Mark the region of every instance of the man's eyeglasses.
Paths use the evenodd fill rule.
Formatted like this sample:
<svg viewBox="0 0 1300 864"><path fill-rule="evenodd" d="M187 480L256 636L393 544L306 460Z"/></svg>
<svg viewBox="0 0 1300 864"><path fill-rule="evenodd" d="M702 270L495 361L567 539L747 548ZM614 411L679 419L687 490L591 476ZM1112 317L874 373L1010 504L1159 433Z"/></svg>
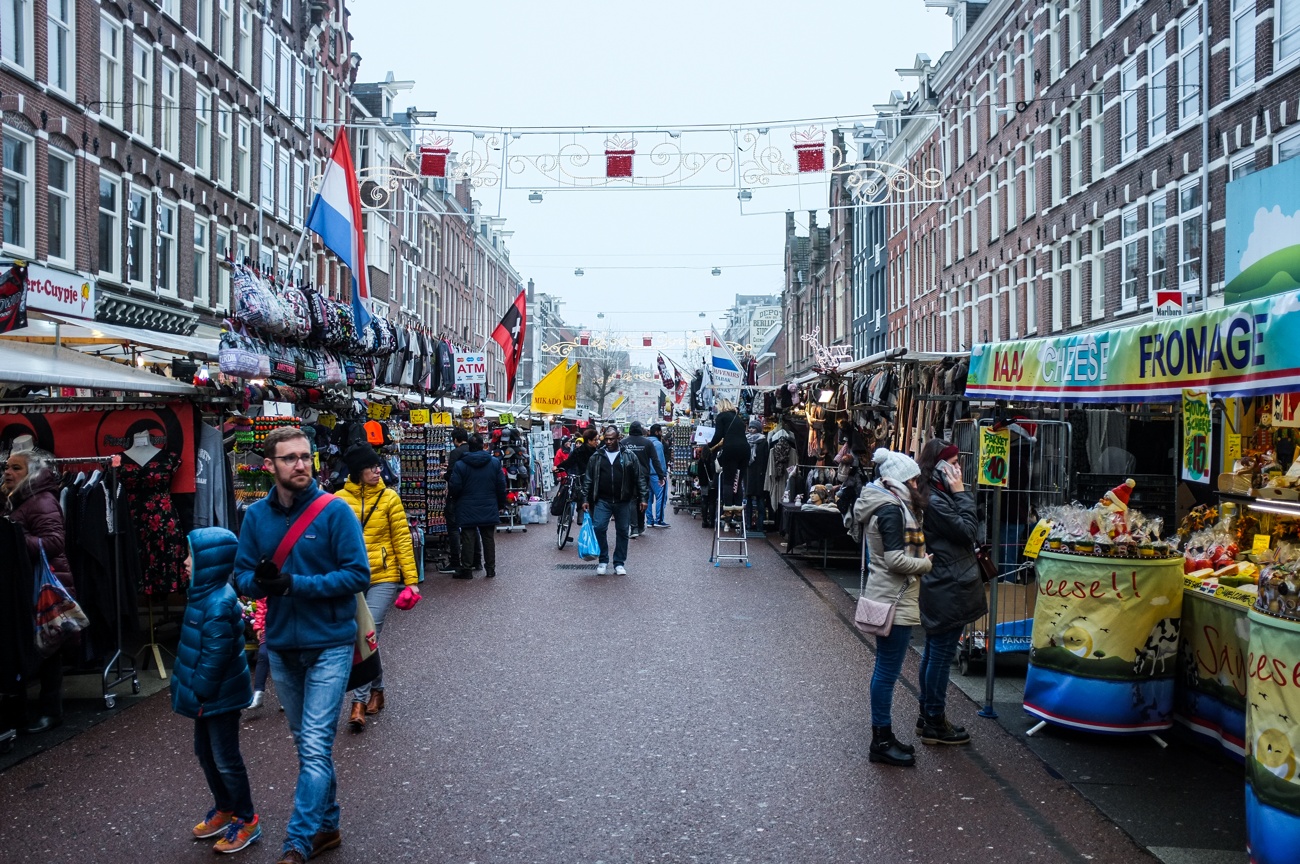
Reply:
<svg viewBox="0 0 1300 864"><path fill-rule="evenodd" d="M277 456L271 457L276 461L285 466L290 466L301 463L304 464L310 464L312 460L311 454L294 454L285 456Z"/></svg>

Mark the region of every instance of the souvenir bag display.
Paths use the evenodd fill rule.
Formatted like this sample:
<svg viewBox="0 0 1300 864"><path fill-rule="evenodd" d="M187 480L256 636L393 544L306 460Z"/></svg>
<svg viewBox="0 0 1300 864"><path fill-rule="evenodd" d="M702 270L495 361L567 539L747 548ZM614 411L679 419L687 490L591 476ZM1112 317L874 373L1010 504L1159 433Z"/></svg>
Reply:
<svg viewBox="0 0 1300 864"><path fill-rule="evenodd" d="M243 378L256 378L261 370L261 359L253 347L251 340L237 332L231 322L226 321L221 337L218 360L220 371L225 374Z"/></svg>
<svg viewBox="0 0 1300 864"><path fill-rule="evenodd" d="M287 286L280 291L279 298L285 313L286 323L285 331L288 336L298 339L305 339L312 333L312 321L307 300L302 291L292 286Z"/></svg>
<svg viewBox="0 0 1300 864"><path fill-rule="evenodd" d="M76 602L53 574L48 563L43 544L40 549L40 561L34 584L33 606L35 613L35 644L38 651L45 657L53 655L62 645L67 638L89 626L88 618Z"/></svg>
<svg viewBox="0 0 1300 864"><path fill-rule="evenodd" d="M310 328L307 338L315 342L325 342L328 329L329 317L327 302L323 296L311 287L303 287L302 291L307 307L310 323Z"/></svg>
<svg viewBox="0 0 1300 864"><path fill-rule="evenodd" d="M343 363L338 354L328 350L323 353L322 375L323 383L330 385L340 385L346 383L346 376Z"/></svg>
<svg viewBox="0 0 1300 864"><path fill-rule="evenodd" d="M357 358L356 367L356 373L353 382L353 386L358 389L367 390L372 388L375 382L373 366L374 362L373 358L367 357Z"/></svg>
<svg viewBox="0 0 1300 864"><path fill-rule="evenodd" d="M290 335L290 314L271 280L262 279L262 288L268 298L268 312L266 320L261 329L265 333L273 335Z"/></svg>
<svg viewBox="0 0 1300 864"><path fill-rule="evenodd" d="M306 386L313 386L320 382L322 375L323 359L320 351L307 348L300 348L297 353L299 366L297 380Z"/></svg>
<svg viewBox="0 0 1300 864"><path fill-rule="evenodd" d="M269 345L271 361L271 376L279 380L290 381L295 379L297 371L297 364L292 358L288 348L272 341Z"/></svg>
<svg viewBox="0 0 1300 864"><path fill-rule="evenodd" d="M274 321L278 318L278 305L259 277L251 269L236 264L232 269L232 292L235 298L236 317L247 326L262 330L272 330Z"/></svg>

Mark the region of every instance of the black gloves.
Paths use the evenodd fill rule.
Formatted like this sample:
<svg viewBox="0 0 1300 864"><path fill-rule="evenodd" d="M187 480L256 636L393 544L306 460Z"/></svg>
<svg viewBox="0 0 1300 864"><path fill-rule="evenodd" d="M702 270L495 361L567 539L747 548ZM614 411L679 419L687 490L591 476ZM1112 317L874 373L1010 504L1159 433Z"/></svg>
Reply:
<svg viewBox="0 0 1300 864"><path fill-rule="evenodd" d="M274 562L265 560L258 564L254 572L254 581L269 596L282 596L288 594L292 585L292 578L290 574L281 572Z"/></svg>

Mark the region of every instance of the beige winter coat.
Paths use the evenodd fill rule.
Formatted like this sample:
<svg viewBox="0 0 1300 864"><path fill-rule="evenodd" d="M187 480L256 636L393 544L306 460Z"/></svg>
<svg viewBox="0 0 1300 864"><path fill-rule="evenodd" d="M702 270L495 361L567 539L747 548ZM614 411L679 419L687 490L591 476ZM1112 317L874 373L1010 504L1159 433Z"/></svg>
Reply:
<svg viewBox="0 0 1300 864"><path fill-rule="evenodd" d="M853 520L865 529L868 564L864 596L883 603L897 603L893 622L900 626L920 625L919 596L921 576L930 571L932 562L927 558L910 557L906 552L906 518L896 497L874 483L865 485L853 509ZM900 598L898 593L910 579Z"/></svg>

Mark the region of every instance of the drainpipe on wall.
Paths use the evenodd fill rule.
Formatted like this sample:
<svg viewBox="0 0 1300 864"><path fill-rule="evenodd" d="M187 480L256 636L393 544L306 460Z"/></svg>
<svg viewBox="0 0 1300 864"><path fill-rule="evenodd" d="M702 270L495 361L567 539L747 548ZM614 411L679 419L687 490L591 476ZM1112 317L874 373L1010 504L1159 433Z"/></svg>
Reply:
<svg viewBox="0 0 1300 864"><path fill-rule="evenodd" d="M1210 200L1209 193L1209 150L1210 132L1209 128L1210 108L1210 19L1208 2L1201 0L1201 11L1203 28L1201 50L1201 107L1202 111L1201 134L1202 159L1200 185L1202 208L1200 274L1200 299L1198 311L1205 311L1208 303L1210 270L1208 265L1209 253Z"/></svg>

